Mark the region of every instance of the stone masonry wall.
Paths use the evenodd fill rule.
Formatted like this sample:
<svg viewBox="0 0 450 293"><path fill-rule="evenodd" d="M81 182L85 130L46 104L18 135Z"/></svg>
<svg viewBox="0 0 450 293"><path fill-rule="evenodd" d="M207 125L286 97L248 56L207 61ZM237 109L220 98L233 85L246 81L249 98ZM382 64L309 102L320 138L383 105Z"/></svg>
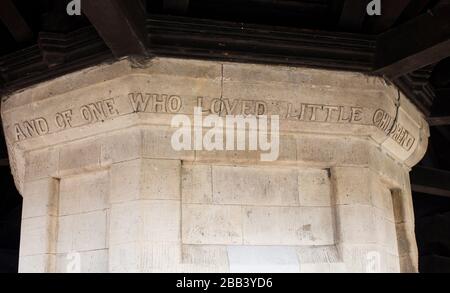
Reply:
<svg viewBox="0 0 450 293"><path fill-rule="evenodd" d="M423 155L428 137L428 126L420 113L396 89L377 78L353 73L269 66L155 58L142 63L129 59L95 67L3 97L2 116L16 183L24 199L20 259L20 272L251 272L417 272L417 251L414 232L414 219L408 172ZM174 129L169 124L175 114L192 115L193 107L200 103L209 114L250 114L262 108L267 115L280 115L280 155L274 163L260 161L261 151L175 151L170 143Z"/></svg>

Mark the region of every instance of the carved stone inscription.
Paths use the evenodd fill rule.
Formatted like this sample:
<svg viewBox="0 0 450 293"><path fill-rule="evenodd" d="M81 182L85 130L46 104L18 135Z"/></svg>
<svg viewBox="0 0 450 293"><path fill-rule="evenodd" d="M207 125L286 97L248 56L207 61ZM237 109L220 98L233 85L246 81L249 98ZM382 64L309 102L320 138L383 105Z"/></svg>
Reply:
<svg viewBox="0 0 450 293"><path fill-rule="evenodd" d="M154 93L132 92L128 94L106 99L101 99L70 109L66 109L45 117L39 117L14 124L14 137L16 141L42 136L47 134L85 125L103 122L118 116L140 112L147 113L163 113L174 114L179 113L190 114L195 106L201 107L206 114L216 114L221 116L232 115L279 115L280 120L285 120L305 122L316 122L346 124L374 125L391 137L397 143L408 152L416 140L407 129L402 126L383 110L378 109L372 117L366 108L346 105L338 105L303 103L292 103L284 101L271 101L219 98L197 97L182 97L177 95Z"/></svg>
<svg viewBox="0 0 450 293"><path fill-rule="evenodd" d="M51 119L42 117L21 122L14 125L15 140L20 141L26 139L45 135L53 131L62 130L74 127L74 115L78 114L80 119L85 122L82 124L89 124L98 122L102 122L112 117L120 115L119 111L116 107L114 98L110 98L83 105L78 109L70 109L55 113L55 115Z"/></svg>
<svg viewBox="0 0 450 293"><path fill-rule="evenodd" d="M389 136L398 144L407 151L409 151L413 145L416 139L414 138L408 130L401 125L391 116L382 109L378 109L375 113L373 119L374 125L384 132Z"/></svg>

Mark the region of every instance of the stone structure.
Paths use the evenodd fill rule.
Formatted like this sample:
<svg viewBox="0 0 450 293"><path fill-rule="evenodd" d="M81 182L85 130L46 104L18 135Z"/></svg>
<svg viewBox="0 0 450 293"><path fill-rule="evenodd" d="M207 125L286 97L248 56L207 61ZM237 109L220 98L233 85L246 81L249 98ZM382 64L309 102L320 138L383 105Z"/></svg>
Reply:
<svg viewBox="0 0 450 293"><path fill-rule="evenodd" d="M395 88L379 78L357 73L271 66L159 58L148 60L124 59L111 64L104 64L65 76L3 97L2 116L16 185L24 198L20 256L20 272L66 272L79 266L82 272L417 272L417 251L414 232L414 218L408 172L424 155L429 135L427 123L413 105ZM171 118L178 113L193 115L193 107L200 104L209 112L224 114L267 114L280 116L280 156L276 162L261 162L258 151L175 151L171 145Z"/></svg>

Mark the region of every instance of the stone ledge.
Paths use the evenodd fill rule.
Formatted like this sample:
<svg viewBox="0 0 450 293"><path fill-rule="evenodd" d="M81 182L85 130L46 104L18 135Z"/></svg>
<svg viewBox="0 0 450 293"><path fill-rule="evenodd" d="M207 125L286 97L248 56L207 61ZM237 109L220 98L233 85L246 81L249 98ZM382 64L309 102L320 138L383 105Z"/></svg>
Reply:
<svg viewBox="0 0 450 293"><path fill-rule="evenodd" d="M429 133L428 127L422 115L394 86L388 85L380 78L357 73L277 66L214 62L164 58L149 59L143 66L135 67L130 59L124 59L114 63L96 66L25 89L3 98L1 110L14 173L21 174L20 156L23 151L76 140L136 125L169 125L174 114L192 115L194 106L199 104L213 112L219 103L232 114L253 114L252 106L263 105L264 114L281 116L280 132L289 135L299 133L344 135L349 136L365 136L372 139L394 158L409 167L417 163L426 150Z"/></svg>

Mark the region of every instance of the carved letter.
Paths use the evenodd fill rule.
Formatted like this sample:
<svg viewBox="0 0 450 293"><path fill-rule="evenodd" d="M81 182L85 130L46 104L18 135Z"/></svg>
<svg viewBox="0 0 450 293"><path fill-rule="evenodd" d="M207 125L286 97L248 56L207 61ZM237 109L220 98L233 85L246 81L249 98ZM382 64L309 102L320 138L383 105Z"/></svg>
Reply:
<svg viewBox="0 0 450 293"><path fill-rule="evenodd" d="M180 97L178 96L170 96L170 97L168 100L167 106L168 112L173 113L179 112L181 109L182 105L182 101Z"/></svg>
<svg viewBox="0 0 450 293"><path fill-rule="evenodd" d="M134 112L145 112L148 106L148 101L149 103L150 98L148 94L144 98L142 93L138 93L134 94L135 93L130 93L128 96Z"/></svg>
<svg viewBox="0 0 450 293"><path fill-rule="evenodd" d="M15 131L16 141L19 141L27 138L27 137L21 128L19 124L15 124Z"/></svg>
<svg viewBox="0 0 450 293"><path fill-rule="evenodd" d="M363 111L362 108L354 107L351 108L352 112L351 118L352 116L351 122L358 122L362 120L362 115Z"/></svg>

